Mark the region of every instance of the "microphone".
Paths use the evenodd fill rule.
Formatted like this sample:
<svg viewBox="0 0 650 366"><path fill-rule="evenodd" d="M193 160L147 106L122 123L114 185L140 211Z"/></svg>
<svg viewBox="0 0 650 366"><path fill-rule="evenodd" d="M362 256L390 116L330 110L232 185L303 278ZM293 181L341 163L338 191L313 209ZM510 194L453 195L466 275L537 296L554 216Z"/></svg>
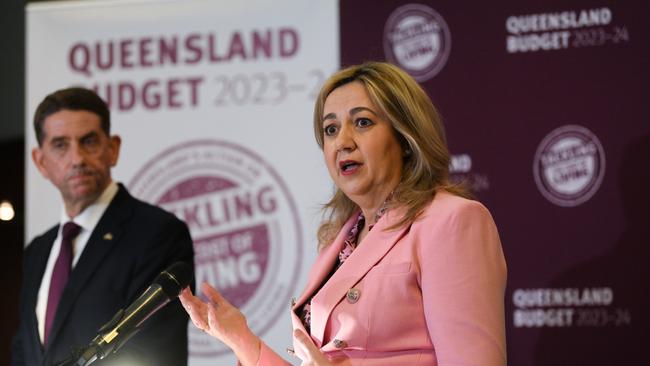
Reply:
<svg viewBox="0 0 650 366"><path fill-rule="evenodd" d="M101 360L112 353L116 353L127 341L139 331L142 323L168 303L179 295L182 290L189 285L193 277L192 268L184 262L176 262L160 273L142 295L137 299L125 310L120 309L111 320L100 328L97 335L87 347L67 360L62 362L58 366L69 365L87 366L97 360Z"/></svg>

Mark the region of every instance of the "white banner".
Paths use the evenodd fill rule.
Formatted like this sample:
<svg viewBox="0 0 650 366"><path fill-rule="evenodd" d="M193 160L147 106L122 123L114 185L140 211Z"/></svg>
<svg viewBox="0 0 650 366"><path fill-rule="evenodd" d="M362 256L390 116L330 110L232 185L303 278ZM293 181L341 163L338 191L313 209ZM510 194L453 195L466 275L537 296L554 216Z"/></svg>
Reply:
<svg viewBox="0 0 650 366"><path fill-rule="evenodd" d="M143 1L94 1L29 4L27 16L27 137L26 238L32 238L58 221L61 209L59 192L41 176L31 162L30 151L36 145L31 119L38 103L50 92L73 85L94 88L112 107L112 133L123 136L121 157L112 177L124 183L135 196L163 207L187 222L195 240L197 284L206 281L216 286L246 314L253 330L280 353L290 344L289 299L301 291L309 264L314 259L320 205L326 201L332 186L312 132L313 99L323 80L339 66L338 2L332 0L315 2L298 0L212 1L203 0ZM232 364L236 361L223 345L190 327L190 365Z"/></svg>

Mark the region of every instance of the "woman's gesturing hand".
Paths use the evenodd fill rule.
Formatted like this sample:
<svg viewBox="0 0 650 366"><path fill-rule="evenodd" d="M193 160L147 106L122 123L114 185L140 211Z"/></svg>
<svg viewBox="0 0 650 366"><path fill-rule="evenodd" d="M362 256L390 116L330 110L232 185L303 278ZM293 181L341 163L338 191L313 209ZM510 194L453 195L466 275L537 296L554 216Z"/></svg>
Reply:
<svg viewBox="0 0 650 366"><path fill-rule="evenodd" d="M239 309L230 304L219 292L207 283L201 284L201 290L207 301L202 300L192 294L191 290L187 288L180 294L180 300L195 326L221 341L234 351L242 365L255 365L259 359L261 343L259 339L250 329L247 324L246 319Z"/></svg>
<svg viewBox="0 0 650 366"><path fill-rule="evenodd" d="M328 366L332 364L327 358L314 344L311 338L307 334L297 328L293 334L296 341L296 346L300 347L300 351L296 350L295 355L302 360L301 366Z"/></svg>

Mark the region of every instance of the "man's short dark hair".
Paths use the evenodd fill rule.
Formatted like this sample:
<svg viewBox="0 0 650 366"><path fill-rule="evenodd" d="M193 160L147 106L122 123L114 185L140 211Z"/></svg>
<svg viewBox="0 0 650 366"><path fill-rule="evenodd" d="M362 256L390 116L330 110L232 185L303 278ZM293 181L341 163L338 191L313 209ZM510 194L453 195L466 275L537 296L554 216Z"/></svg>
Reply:
<svg viewBox="0 0 650 366"><path fill-rule="evenodd" d="M61 110L86 111L92 112L99 116L102 130L110 137L110 112L107 104L93 91L88 89L77 87L70 88L62 89L46 96L37 108L34 117L33 123L36 136L39 146L43 144L44 135L43 124L45 119L49 116Z"/></svg>

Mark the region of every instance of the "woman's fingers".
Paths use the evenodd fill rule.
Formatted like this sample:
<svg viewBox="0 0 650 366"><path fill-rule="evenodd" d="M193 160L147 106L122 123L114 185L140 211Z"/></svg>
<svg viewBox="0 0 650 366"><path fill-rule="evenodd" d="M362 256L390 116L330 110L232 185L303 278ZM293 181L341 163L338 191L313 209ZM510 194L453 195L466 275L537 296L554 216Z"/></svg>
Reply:
<svg viewBox="0 0 650 366"><path fill-rule="evenodd" d="M179 301L180 299L182 305L186 310L190 305L190 298L192 295L190 290L189 292L189 288L186 288L182 290L179 296Z"/></svg>
<svg viewBox="0 0 650 366"><path fill-rule="evenodd" d="M190 317L195 326L200 329L205 330L208 328L208 322L207 305L198 298L192 294L190 289L186 288L180 294L179 298L183 306Z"/></svg>
<svg viewBox="0 0 650 366"><path fill-rule="evenodd" d="M330 365L329 360L325 356L314 344L311 338L299 328L294 331L294 338L296 339L298 347L300 348L302 352L295 352L303 361L302 365L305 366L310 365L319 366L323 366Z"/></svg>
<svg viewBox="0 0 650 366"><path fill-rule="evenodd" d="M302 354L307 356L311 359L313 355L315 346L311 340L302 330L296 329L294 332L294 338L298 341L297 344L302 352L295 352L299 355ZM307 360L302 360L305 361Z"/></svg>
<svg viewBox="0 0 650 366"><path fill-rule="evenodd" d="M204 301L191 293L190 289L184 289L179 296L180 300L196 326L224 343L234 351L243 364L256 364L259 358L261 343L260 339L248 328L246 320L240 310L233 306L215 289L207 283L202 283L201 290L208 301Z"/></svg>
<svg viewBox="0 0 650 366"><path fill-rule="evenodd" d="M310 343L307 339L308 336L302 331L299 329L295 329L293 334L295 339L298 341L298 344L304 352L308 354L310 349L309 344Z"/></svg>
<svg viewBox="0 0 650 366"><path fill-rule="evenodd" d="M189 287L186 287L186 288L182 290L179 296L179 298L184 307L188 308L187 307L192 305L198 300L192 293Z"/></svg>
<svg viewBox="0 0 650 366"><path fill-rule="evenodd" d="M201 286L202 293L214 304L217 305L224 303L229 304L226 299L221 296L221 295L215 288L204 282Z"/></svg>
<svg viewBox="0 0 650 366"><path fill-rule="evenodd" d="M220 324L219 319L217 313L217 306L213 303L208 303L207 306L207 321L211 329L222 331L221 330L222 325Z"/></svg>
<svg viewBox="0 0 650 366"><path fill-rule="evenodd" d="M186 309L187 310L192 309L202 311L206 304L197 297L192 294L188 287L186 289L182 291L179 297L181 302Z"/></svg>

